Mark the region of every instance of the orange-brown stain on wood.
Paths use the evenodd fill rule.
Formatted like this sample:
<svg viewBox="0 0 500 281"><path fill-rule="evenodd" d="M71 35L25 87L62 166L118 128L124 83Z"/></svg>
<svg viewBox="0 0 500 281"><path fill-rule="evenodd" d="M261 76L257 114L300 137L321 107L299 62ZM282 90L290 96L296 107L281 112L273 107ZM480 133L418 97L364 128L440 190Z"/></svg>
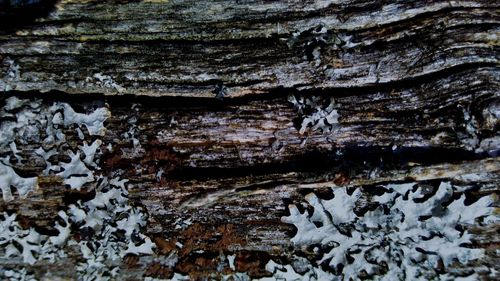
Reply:
<svg viewBox="0 0 500 281"><path fill-rule="evenodd" d="M158 249L159 253L164 255L168 254L174 250L175 248L176 250L176 239L166 240L160 237L155 237L153 240Z"/></svg>
<svg viewBox="0 0 500 281"><path fill-rule="evenodd" d="M242 251L237 253L236 254L235 261L235 265L236 271L242 272L246 272L251 278L258 278L268 276L271 274L265 268L271 257L267 252L257 251Z"/></svg>
<svg viewBox="0 0 500 281"><path fill-rule="evenodd" d="M154 262L149 266L147 267L144 276L159 278L169 279L173 277L174 275L174 271L170 268L158 262Z"/></svg>

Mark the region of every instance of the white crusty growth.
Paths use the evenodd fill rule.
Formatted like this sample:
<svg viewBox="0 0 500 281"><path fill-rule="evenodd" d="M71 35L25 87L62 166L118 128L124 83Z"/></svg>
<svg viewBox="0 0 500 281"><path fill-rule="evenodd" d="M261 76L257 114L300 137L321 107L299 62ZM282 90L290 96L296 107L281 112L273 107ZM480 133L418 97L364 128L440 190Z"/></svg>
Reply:
<svg viewBox="0 0 500 281"><path fill-rule="evenodd" d="M312 266L305 258L299 257L295 257L294 263L295 267L300 268L300 274L291 264L285 265L278 264L271 260L266 264L266 270L274 274L272 277L265 277L257 280L260 281L287 280L306 280L311 281L336 280L340 279L334 275L321 269L321 268Z"/></svg>
<svg viewBox="0 0 500 281"><path fill-rule="evenodd" d="M121 93L126 89L123 87L115 82L111 76L102 74L100 73L95 73L92 77L88 77L86 78L86 82L92 85L93 84L96 86L106 88L113 89L120 93Z"/></svg>
<svg viewBox="0 0 500 281"><path fill-rule="evenodd" d="M313 132L316 131L321 130L321 132L331 132L338 123L339 114L335 108L335 103L332 97L325 106L325 101L319 97L315 96L309 97L300 97L298 98L293 95L289 95L288 100L294 107L297 111L301 119L301 123L299 133L302 134L309 130Z"/></svg>
<svg viewBox="0 0 500 281"><path fill-rule="evenodd" d="M39 253L40 249L39 245L40 235L33 229L22 229L16 219L16 214L8 215L7 213L3 213L3 219L0 220L0 244L5 250L5 258L22 256L24 262L31 264L34 264L37 260L34 255L35 254ZM17 248L14 243L17 243L21 246L21 250Z"/></svg>
<svg viewBox="0 0 500 281"><path fill-rule="evenodd" d="M59 105L63 110L63 114L61 117L61 113L58 113L54 116L53 121L54 124L62 124L66 127L73 124L83 125L87 128L90 135L96 135L103 136L105 133L104 121L109 118L110 114L109 110L107 108L103 107L97 109L93 112L89 114L79 113L75 112L73 108L69 104L63 103Z"/></svg>
<svg viewBox="0 0 500 281"><path fill-rule="evenodd" d="M19 269L5 269L3 273L3 274L7 281L37 281L37 280L34 275L28 272L26 268L23 268Z"/></svg>
<svg viewBox="0 0 500 281"><path fill-rule="evenodd" d="M0 188L2 192L4 202L5 201L10 201L14 198L11 192L11 187L15 187L18 193L21 198L26 198L29 192L34 191L38 186L36 177L26 178L21 177L17 175L13 168L4 164L0 159Z"/></svg>
<svg viewBox="0 0 500 281"><path fill-rule="evenodd" d="M147 221L147 216L139 209L130 205L127 196L127 191L124 184L126 181L115 178L108 182L107 178L102 178L102 183L96 192L95 198L86 202L80 202L75 205L70 205L69 213L71 220L77 224L82 231L86 228L91 228L93 236L82 239L78 244L83 255L86 261L78 265L77 269L82 280L102 280L109 272L113 276L117 274L119 269L116 263L122 259L126 254L153 254L154 242L139 231L144 227Z"/></svg>
<svg viewBox="0 0 500 281"><path fill-rule="evenodd" d="M5 258L17 257L21 257L24 263L33 264L39 260L47 260L54 262L56 258L66 256L62 250L66 242L69 237L70 229L66 214L62 211L58 214L64 222L64 226L56 222L55 228L59 231L58 235L48 237L40 234L33 228L23 229L16 220L16 214L10 215L6 213L0 214L0 247L5 250Z"/></svg>
<svg viewBox="0 0 500 281"><path fill-rule="evenodd" d="M53 155L64 153L63 148L65 144L65 137L61 127L69 127L70 125L85 126L90 135L103 135L105 131L104 122L110 115L109 109L103 107L99 108L88 114L74 112L69 104L56 102L49 106L38 100L19 99L15 97L10 97L5 100L5 104L0 111L0 117L9 117L8 121L2 122L0 126L0 149L9 149L18 162L21 160L19 155L23 147L18 148L17 143L21 145L36 142L40 142L44 145L35 150L35 154L44 160L47 168L42 172L46 175L53 173L63 178L64 182L74 189L79 189L85 184L94 181L94 174L89 168L97 168L94 162L96 154L103 141L95 140L90 146L85 142L79 148L85 157L82 162L80 158L80 151L68 153L71 159L69 163L62 163L55 165L49 162L49 158ZM23 178L17 175L6 157L0 164L0 188L5 200L13 200L10 190L11 186L17 189L19 194L23 199L30 191L35 190L37 178ZM43 149L46 147L51 149Z"/></svg>
<svg viewBox="0 0 500 281"><path fill-rule="evenodd" d="M98 167L96 163L94 163L96 154L102 144L102 141L98 139L99 140L95 140L90 146L86 141L84 141L83 146L79 146L79 149L84 153L85 157L83 161L87 166L96 168Z"/></svg>
<svg viewBox="0 0 500 281"><path fill-rule="evenodd" d="M80 156L80 152L74 153L70 151L69 155L71 159L69 163L61 163L60 166L61 170L63 170L56 174L64 179L64 183L68 185L73 189L80 190L83 185L90 182L94 182L94 176L91 170L81 161Z"/></svg>
<svg viewBox="0 0 500 281"><path fill-rule="evenodd" d="M23 229L16 220L16 215L0 214L0 252L4 254L3 258L21 258L23 262L33 264L41 260L55 261L66 256L65 247L77 245L84 260L76 266L78 280L104 280L116 277L120 269L119 265L126 254L153 254L154 243L141 232L147 221L147 214L141 209L131 205L127 197L128 191L124 183L128 181L115 175L120 171L114 171L111 180L99 174L102 170L99 165L100 148L103 144L99 136L103 136L105 132L104 123L111 113L104 107L98 108L86 114L76 112L69 104L56 102L50 105L45 104L40 100L23 100L13 97L5 100L5 104L0 110L0 117L10 120L0 124L0 148L3 152L12 154L20 163L27 154L25 146L40 143L41 147L35 148L28 146L29 152L34 152L31 156L45 162L46 166L40 173L44 175L55 175L61 177L64 183L75 189L87 188L95 190L95 198L68 206L67 210L59 212L54 228L58 233L50 236L40 234L33 228ZM11 188L15 187L22 198L36 188L37 178L23 178L16 174L8 158L0 159L0 188L6 201L12 199ZM75 129L82 143L69 145L66 141L65 132ZM22 277L13 270L0 269L0 279ZM89 134L99 137L90 143L85 140L85 127ZM69 156L69 161L53 163L57 156ZM71 230L79 231L79 242L73 240Z"/></svg>
<svg viewBox="0 0 500 281"><path fill-rule="evenodd" d="M333 188L334 198L329 200L322 200L312 193L306 197L307 204L315 210L310 216L307 212L301 213L295 205L289 205L290 215L282 218L283 222L294 224L298 231L291 241L295 244L305 246L316 246L315 251L321 255L314 263L328 265L332 273L346 280L357 280L364 274L386 280L426 280L439 277L438 264L448 267L455 262L464 264L483 257L484 250L467 247L471 242L471 235L467 230L467 226L473 224L477 218L484 218L485 222L494 220L493 197L486 196L469 205L465 205L465 194L455 200L453 196L457 189L449 183L444 182L432 193L415 183L386 185L388 191L382 195L372 197L369 201L377 203L376 208L358 216L354 212L362 192L358 188L350 195L342 188Z"/></svg>
<svg viewBox="0 0 500 281"><path fill-rule="evenodd" d="M8 67L7 71L3 74L3 78L0 79L0 91L8 91L12 90L12 86L7 83L7 82L11 82L17 80L21 77L20 67L19 65L15 63L16 62L8 57L3 60L3 65L4 65Z"/></svg>

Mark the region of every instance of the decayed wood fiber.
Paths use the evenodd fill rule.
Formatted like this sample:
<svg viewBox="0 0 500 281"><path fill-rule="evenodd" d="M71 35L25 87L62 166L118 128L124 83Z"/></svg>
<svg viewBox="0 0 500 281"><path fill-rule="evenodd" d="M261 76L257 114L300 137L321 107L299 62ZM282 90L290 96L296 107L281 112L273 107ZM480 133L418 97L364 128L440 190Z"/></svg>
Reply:
<svg viewBox="0 0 500 281"><path fill-rule="evenodd" d="M309 192L324 193L331 185L371 188L395 182L414 181L434 185L442 181L450 181L459 186L478 185L475 196L498 193L500 167L497 148L499 95L498 44L499 20L497 3L493 1L393 1L387 4L376 1L194 1L58 1L51 13L28 23L1 24L0 32L0 89L10 96L43 98L47 104L55 100L67 101L74 107L94 103L106 103L111 112L103 142L113 144L114 149L101 157L105 172L122 169L134 188L130 192L131 201L147 210L149 220L145 232L157 245L154 256L126 256L122 262L120 279L140 280L147 276L170 278L176 271L197 280L218 272L219 255L235 254L237 271L248 272L251 277L266 277L265 264L271 258L285 262L298 251L289 241L295 229L279 219L287 213L287 204L299 201ZM48 232L60 207L92 194L68 190L58 178L42 178L39 190L25 199L0 203L0 211L16 212L29 225ZM333 97L339 118L331 132L309 131L300 134L300 115L288 100L291 95L298 97L319 97L327 102ZM498 268L498 226L486 227L477 226L475 247L487 248L487 257L479 263L464 265L455 271L476 271L486 279L485 266ZM38 276L57 271L56 276L74 278L73 267L80 257L70 254L66 260L53 264L38 263L32 268ZM22 175L39 175L44 168L29 151L41 145L31 142L22 157L28 162L14 167ZM139 154L123 153L133 149L133 145L121 135L130 128L129 118L137 118L137 137L143 149ZM177 229L172 227L178 219L194 222L188 228ZM76 132L67 129L68 146L76 146ZM480 182L466 179L463 174L485 173ZM180 258L172 267L162 263L173 253ZM19 266L20 261L1 259L0 264L5 267ZM225 97L221 100L214 97L222 91ZM163 177L156 177L160 168L165 172ZM184 244L182 250L175 246L176 241ZM6 150L0 152L4 156L12 154Z"/></svg>
<svg viewBox="0 0 500 281"><path fill-rule="evenodd" d="M4 82L3 88L18 90L56 90L72 93L98 92L108 94L157 95L211 97L218 84L224 84L229 96L264 93L280 87L303 89L327 89L361 87L429 76L459 68L474 68L478 66L494 66L498 64L498 11L495 1L424 1L380 3L376 1L207 1L59 1L52 13L27 26L5 26L0 33L0 55L3 61L2 72L6 73L9 66L7 58L19 66L19 76Z"/></svg>

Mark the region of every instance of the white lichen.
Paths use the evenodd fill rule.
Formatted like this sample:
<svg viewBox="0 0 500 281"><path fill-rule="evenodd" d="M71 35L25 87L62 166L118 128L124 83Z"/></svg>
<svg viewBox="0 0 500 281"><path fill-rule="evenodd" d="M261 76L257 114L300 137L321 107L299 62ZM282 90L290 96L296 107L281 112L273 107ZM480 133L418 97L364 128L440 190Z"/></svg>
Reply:
<svg viewBox="0 0 500 281"><path fill-rule="evenodd" d="M64 110L62 114L59 112L54 116L53 121L54 124L62 124L67 127L73 124L80 126L84 125L87 129L90 135L96 135L103 136L105 133L104 123L106 119L110 117L110 113L108 109L104 107L100 107L93 112L89 114L79 113L75 112L73 108L69 104L63 103L58 105Z"/></svg>
<svg viewBox="0 0 500 281"><path fill-rule="evenodd" d="M92 167L98 169L98 163L93 162L98 160L99 159L95 159L96 155L102 144L102 140L96 139L93 143L89 145L86 141L83 142L83 146L79 146L80 151L82 151L85 156L86 157L82 160L87 166Z"/></svg>
<svg viewBox="0 0 500 281"><path fill-rule="evenodd" d="M81 274L83 280L92 280L105 278L114 276L118 269L117 263L127 254L153 254L154 243L140 231L145 225L148 217L139 209L130 205L127 196L127 191L122 181L116 179L109 182L106 178L102 178L102 183L98 188L94 199L86 202L79 202L75 205L70 205L69 215L72 221L78 225L80 230L90 234L82 239L78 244L87 262L79 264L77 269ZM107 273L113 273L109 277ZM118 186L112 184L117 182Z"/></svg>
<svg viewBox="0 0 500 281"><path fill-rule="evenodd" d="M41 235L33 228L23 229L19 224L16 218L16 214L11 214L3 213L0 218L0 248L4 250L6 258L22 258L23 263L33 264L40 260L47 260L53 263L57 258L66 257L63 248L69 236L69 225L67 217L64 212L59 212L59 216L64 222L64 226L56 222L55 229L59 231L58 235L52 236Z"/></svg>
<svg viewBox="0 0 500 281"><path fill-rule="evenodd" d="M36 177L24 178L20 176L15 172L13 168L3 163L5 162L9 162L8 159L0 159L0 187L4 201L10 201L14 199L11 191L11 187L14 187L21 198L26 198L29 192L31 192L37 189L38 185Z"/></svg>
<svg viewBox="0 0 500 281"><path fill-rule="evenodd" d="M5 100L5 106L0 111L0 117L8 118L7 120L3 120L0 125L0 131L2 132L0 135L0 149L4 149L12 143L16 141L20 144L25 144L30 140L38 141L40 137L40 130L43 126L44 119L43 118L46 114L46 112L41 112L39 106L41 105L35 101L31 102L21 101L13 96Z"/></svg>
<svg viewBox="0 0 500 281"><path fill-rule="evenodd" d="M20 66L17 64L16 64L14 60L7 58L3 61L5 62L3 63L8 65L8 68L5 76L7 79L13 81L11 80L19 79L20 77Z"/></svg>
<svg viewBox="0 0 500 281"><path fill-rule="evenodd" d="M192 279L189 276L180 274L175 272L173 277L168 279L163 279L150 277L146 277L145 276L144 281L187 281Z"/></svg>
<svg viewBox="0 0 500 281"><path fill-rule="evenodd" d="M19 108L29 103L29 100L23 99L18 99L18 98L13 96L6 99L5 102L4 110L9 111Z"/></svg>
<svg viewBox="0 0 500 281"><path fill-rule="evenodd" d="M15 97L10 97L5 100L5 105L0 111L0 116L9 118L0 124L0 149L4 151L10 151L19 164L21 160L21 151L16 144L23 145L39 142L43 145L35 150L35 155L40 156L47 166L42 173L46 175L55 174L62 177L65 183L69 185L74 189L80 189L84 184L94 181L93 173L89 168L98 168L93 162L98 149L102 141L96 139L90 146L85 142L80 147L81 153L85 155L83 162L80 158L80 151L69 153L70 162L53 164L49 160L51 156L65 153L66 139L62 129L68 129L75 125L77 129L84 126L90 135L102 136L105 132L104 122L110 115L109 110L103 106L87 114L75 112L68 103L54 103L50 106L42 104L41 100L35 100L19 99ZM4 200L13 200L10 190L11 185L17 188L19 194L23 199L28 192L36 189L36 178L23 178L17 175L11 167L9 161L5 158L0 165L0 176L3 180L0 184Z"/></svg>
<svg viewBox="0 0 500 281"><path fill-rule="evenodd" d="M139 138L140 132L139 128L137 124L138 120L138 116L134 114L129 116L125 120L129 126L127 131L122 134L124 140L132 144L133 148L132 150L128 149L122 149L122 153L127 156L132 157L136 157L143 153L144 151L140 142ZM136 113L139 111L137 104L133 104L131 110Z"/></svg>
<svg viewBox="0 0 500 281"><path fill-rule="evenodd" d="M29 272L26 268L22 268L20 269L0 269L0 276L4 279L2 280L11 281L37 281L37 280L33 274Z"/></svg>
<svg viewBox="0 0 500 281"><path fill-rule="evenodd" d="M285 280L304 280L315 281L330 280L334 280L339 279L331 273L325 271L318 267L313 266L304 258L299 257L295 257L295 265L288 264L284 265L278 264L271 260L266 264L266 270L274 274L272 277L268 277L257 279L260 281ZM297 268L301 268L299 272L297 272ZM301 265L297 265L298 262Z"/></svg>
<svg viewBox="0 0 500 281"><path fill-rule="evenodd" d="M34 254L38 254L40 250L39 244L40 236L33 228L27 229L22 229L16 219L16 214L8 215L7 213L3 213L3 219L0 219L0 244L5 251L5 258L14 257L22 257L23 261L30 264L34 264L37 260ZM20 245L20 250L15 244Z"/></svg>
<svg viewBox="0 0 500 281"><path fill-rule="evenodd" d="M56 102L48 105L39 100L25 100L12 97L5 100L5 104L0 110L0 117L5 117L7 121L0 124L0 149L5 153L11 153L19 163L29 154L45 163L46 167L40 173L46 176L59 176L70 188L79 190L84 187L89 191L95 191L94 198L72 204L68 209L59 211L57 220L53 227L57 234L48 236L40 234L33 227L25 229L17 222L15 214L0 215L0 253L6 258L20 258L24 263L34 264L42 260L50 262L54 262L66 256L65 249L69 246L78 248L84 260L75 267L79 280L103 280L116 278L120 269L119 264L126 254L144 255L153 253L154 243L141 232L147 221L147 215L142 209L131 205L128 199L127 180L118 176L119 171L111 171L111 179L103 175L100 166L101 147L108 146L100 138L106 131L104 124L110 114L107 108L101 107L85 113L78 113L69 104ZM0 187L5 200L12 200L11 188L15 188L22 198L36 188L37 178L23 178L16 174L8 156L0 160ZM66 141L65 133L74 129L81 143L70 145ZM0 277L15 280L16 273L0 269ZM54 156L67 156L69 160L54 160ZM95 136L91 144L85 140L86 135ZM78 231L79 241L74 240L72 230ZM33 148L32 143L40 143L41 147Z"/></svg>
<svg viewBox="0 0 500 281"><path fill-rule="evenodd" d="M7 68L5 72L3 73L3 77L0 81L0 91L8 91L12 90L12 86L7 82L14 82L19 79L20 79L21 76L20 67L14 60L8 57L6 57L3 61L3 65Z"/></svg>
<svg viewBox="0 0 500 281"><path fill-rule="evenodd" d="M313 132L319 130L324 133L333 131L339 122L338 120L339 116L338 112L335 108L335 103L333 98L326 102L320 97L315 96L309 97L305 97L301 96L297 98L295 95L289 95L288 100L294 107L299 115L300 123L299 133L303 134L309 131Z"/></svg>
<svg viewBox="0 0 500 281"><path fill-rule="evenodd" d="M483 109L482 114L483 122L485 127L492 130L499 124L500 124L500 101L494 101Z"/></svg>
<svg viewBox="0 0 500 281"><path fill-rule="evenodd" d="M481 153L485 152L493 156L498 155L500 151L500 135L490 138L483 138L474 152Z"/></svg>
<svg viewBox="0 0 500 281"><path fill-rule="evenodd" d="M466 228L478 219L493 217L493 197L486 196L469 205L465 205L465 194L456 199L456 188L449 183L443 182L432 195L422 186L415 183L401 184L391 184L386 187L387 191L383 195L371 197L371 202L377 206L362 215L354 212L361 195L361 190L357 189L351 194L341 187L333 189L334 198L329 200L320 199L313 192L306 197L307 205L314 210L311 215L307 212L301 213L295 204L289 206L290 215L282 218L283 222L294 224L298 231L291 240L295 245L313 247L319 258L312 261L315 271L326 268L340 280L356 280L367 275L378 280L428 280L432 278L439 278L439 266L448 267L454 263L465 264L483 257L484 250L471 248L471 235Z"/></svg>
<svg viewBox="0 0 500 281"><path fill-rule="evenodd" d="M110 115L109 109L101 107L88 114L75 112L73 108L67 103L53 103L52 106L42 106L41 100L34 100L30 101L24 100L20 100L15 97L11 97L5 100L5 105L0 111L0 117L9 117L9 119L0 124L0 130L2 133L0 136L0 148L6 147L15 141L21 144L27 144L31 141L40 141L41 136L46 136L41 142L46 146L50 146L59 145L65 142L65 138L61 129L76 126L79 128L85 125L90 135L104 136L105 130L104 123Z"/></svg>
<svg viewBox="0 0 500 281"><path fill-rule="evenodd" d="M105 88L113 89L120 93L121 93L126 90L125 89L124 87L114 81L114 80L111 76L102 74L103 73L96 73L91 77L87 77L86 80L87 83L98 87Z"/></svg>
<svg viewBox="0 0 500 281"><path fill-rule="evenodd" d="M57 169L62 170L55 175L57 175L64 179L64 183L68 185L73 189L80 190L84 184L89 183L94 181L94 176L92 171L81 161L80 156L80 152L74 153L70 150L69 155L71 160L67 163L62 163L58 166L55 166L51 169Z"/></svg>
<svg viewBox="0 0 500 281"><path fill-rule="evenodd" d="M465 148L469 150L473 150L477 148L479 144L480 140L477 133L478 131L478 123L474 115L471 115L470 111L467 109L460 106L458 107L462 109L463 114L463 118L465 129L465 134L459 134L459 137L462 143L465 147Z"/></svg>

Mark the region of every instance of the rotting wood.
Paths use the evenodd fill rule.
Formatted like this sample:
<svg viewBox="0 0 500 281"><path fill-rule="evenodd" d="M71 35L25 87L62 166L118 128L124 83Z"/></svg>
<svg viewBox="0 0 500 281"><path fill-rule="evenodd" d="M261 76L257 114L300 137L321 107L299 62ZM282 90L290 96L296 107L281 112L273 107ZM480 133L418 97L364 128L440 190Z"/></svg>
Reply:
<svg viewBox="0 0 500 281"><path fill-rule="evenodd" d="M19 66L19 76L4 82L3 89L48 91L57 90L72 93L130 94L211 97L218 84L223 83L231 97L264 92L277 88L318 89L359 87L384 84L430 76L458 68L474 69L478 66L493 66L498 64L498 42L495 35L498 31L498 12L495 1L464 1L456 2L430 1L379 3L375 1L303 1L277 2L225 1L217 3L194 1L144 1L59 1L54 12L29 26L4 27L0 35L0 53L2 57L4 74L9 67Z"/></svg>
<svg viewBox="0 0 500 281"><path fill-rule="evenodd" d="M41 108L48 108L54 103L67 103L78 112L90 114L97 108L109 109L104 135L90 135L83 124L55 125L67 138L47 160L54 165L68 162L84 142L100 141L99 169L89 167L96 177L77 191L64 186L65 177L43 172L47 162L33 152L40 147L51 149L41 138L15 139L18 152L8 144L0 146L3 165L11 165L21 177L38 177L38 188L23 199L14 191L14 201L0 201L0 212L15 213L22 230L31 228L48 237L59 234L54 225L60 211L68 211L71 205L93 199L100 184L97 175L127 179L128 207L148 214L147 224L140 231L155 244L154 254L127 254L114 261L106 261L108 267L117 271L116 279L142 280L146 277L165 278L188 276L192 279L221 279L239 272L253 278L273 276L266 268L270 261L299 269L297 257L304 257L319 270L317 255L312 248L293 244L294 226L281 220L290 214L289 204L313 212L305 198L312 192L321 198L330 198L334 190L362 188L365 192L356 210L362 213L374 206L372 198L387 185L414 182L435 192L443 181L455 185L454 197L464 194L469 202L498 194L500 163L498 158L499 136L498 7L494 1L430 1L379 3L375 1L298 1L294 2L208 1L59 1L51 13L27 24L3 25L0 34L0 89L4 90L3 102L12 96L24 99L40 99ZM499 268L499 246L498 223L466 226L474 236L471 247L486 250L481 260L436 267L436 275L494 279ZM1 268L18 271L25 267L35 278L82 278L76 267L84 261L78 244L63 247L68 256L53 263L43 260L29 266L20 258L0 258ZM78 243L93 236L74 222L70 238ZM16 119L7 110L1 120L3 124ZM65 110L61 107L50 114L51 118Z"/></svg>

